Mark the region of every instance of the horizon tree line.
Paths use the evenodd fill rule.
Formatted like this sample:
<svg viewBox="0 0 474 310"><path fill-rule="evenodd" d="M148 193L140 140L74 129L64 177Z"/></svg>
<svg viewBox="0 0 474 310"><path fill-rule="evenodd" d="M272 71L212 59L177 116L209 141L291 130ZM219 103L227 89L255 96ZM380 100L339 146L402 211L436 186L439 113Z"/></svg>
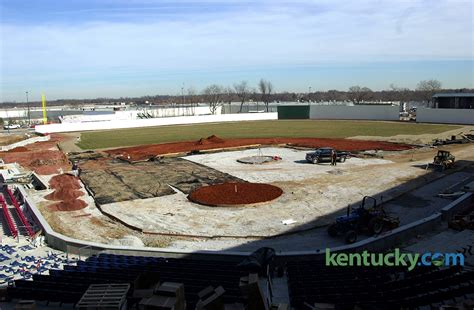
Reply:
<svg viewBox="0 0 474 310"><path fill-rule="evenodd" d="M423 80L419 82L414 90L391 84L387 90L374 91L367 87L358 85L350 86L347 91L336 90L305 92L307 93L291 92L276 92L272 82L261 78L255 87L250 86L247 80L243 80L227 87L217 84L212 84L204 88L201 92L197 92L193 87L188 88L186 92L175 96L169 95L144 96L140 97L101 98L80 100L76 99L61 99L47 102L49 106L62 105L99 104L108 104L120 102L133 102L144 105L146 101L156 104L172 104L177 105L182 103L191 104L205 103L209 104L212 113L216 112L219 106L225 103L240 102L239 112L243 111L243 106L248 102L264 102L265 111L269 111L269 103L274 102L335 102L349 101L356 105L369 101L380 102L400 101L404 102L415 101L424 102L429 105L434 93L442 91L469 91L468 89L456 90L442 88L442 83L435 79ZM2 103L4 108L26 105L26 103L6 102ZM41 102L30 101L30 105L33 106Z"/></svg>

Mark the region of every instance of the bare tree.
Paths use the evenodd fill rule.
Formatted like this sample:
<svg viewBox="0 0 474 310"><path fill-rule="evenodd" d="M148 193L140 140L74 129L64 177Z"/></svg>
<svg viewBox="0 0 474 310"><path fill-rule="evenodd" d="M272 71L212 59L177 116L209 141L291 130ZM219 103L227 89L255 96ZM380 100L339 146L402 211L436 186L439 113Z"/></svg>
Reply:
<svg viewBox="0 0 474 310"><path fill-rule="evenodd" d="M190 105L190 110L192 115L195 115L195 107L198 101L198 95L196 91L193 87L188 87L186 95L187 101Z"/></svg>
<svg viewBox="0 0 474 310"><path fill-rule="evenodd" d="M403 102L408 100L410 89L403 87L399 87L396 85L392 83L389 87L390 87L390 94L389 94L387 99L391 100L392 101L401 101Z"/></svg>
<svg viewBox="0 0 474 310"><path fill-rule="evenodd" d="M243 106L245 102L248 98L250 93L250 90L247 84L247 81L241 81L240 83L236 84L234 84L234 88L236 96L238 97L241 103L240 106L239 113L243 112L242 111Z"/></svg>
<svg viewBox="0 0 474 310"><path fill-rule="evenodd" d="M369 88L365 87L361 87L357 85L349 88L348 95L350 100L356 105L360 104L361 102L372 98L373 95L373 91Z"/></svg>
<svg viewBox="0 0 474 310"><path fill-rule="evenodd" d="M186 92L187 100L189 103L193 104L197 102L197 94L196 90L192 87L189 87Z"/></svg>
<svg viewBox="0 0 474 310"><path fill-rule="evenodd" d="M426 80L420 81L417 85L417 90L421 92L422 94L423 99L429 103L431 103L432 99L432 97L435 93L441 89L442 85L440 81L433 79L429 79L431 80Z"/></svg>
<svg viewBox="0 0 474 310"><path fill-rule="evenodd" d="M221 104L221 99L224 91L223 87L220 86L215 84L213 84L203 89L203 94L206 100L209 104L210 110L212 114L216 114L218 108Z"/></svg>
<svg viewBox="0 0 474 310"><path fill-rule="evenodd" d="M233 88L229 86L230 87L225 87L224 92L226 96L226 102L230 105L232 101L233 97L235 93Z"/></svg>
<svg viewBox="0 0 474 310"><path fill-rule="evenodd" d="M270 97L272 93L273 89L273 87L272 83L263 79L261 79L258 84L258 87L260 91L261 95L261 99L264 103L266 107L266 111L269 112L269 107Z"/></svg>

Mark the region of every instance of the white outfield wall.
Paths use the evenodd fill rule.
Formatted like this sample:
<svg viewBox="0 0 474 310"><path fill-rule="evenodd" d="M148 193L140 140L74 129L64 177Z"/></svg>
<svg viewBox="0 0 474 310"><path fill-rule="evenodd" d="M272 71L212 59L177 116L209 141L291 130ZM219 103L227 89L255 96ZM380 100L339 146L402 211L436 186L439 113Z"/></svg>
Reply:
<svg viewBox="0 0 474 310"><path fill-rule="evenodd" d="M353 106L331 105L326 106L320 105L310 105L310 119L339 119L362 120L380 120L399 121L399 106L390 106L384 105L379 106L363 105Z"/></svg>
<svg viewBox="0 0 474 310"><path fill-rule="evenodd" d="M183 125L188 124L211 123L244 121L265 120L278 120L278 113L240 113L238 114L202 115L194 116L171 117L133 120L119 120L92 122L72 123L68 123L41 125L35 126L35 131L42 134L52 133L86 131L100 130L117 129L130 128L149 127L171 125Z"/></svg>
<svg viewBox="0 0 474 310"><path fill-rule="evenodd" d="M418 108L417 111L416 122L440 123L463 124L467 124L474 125L474 109L438 109L422 108Z"/></svg>

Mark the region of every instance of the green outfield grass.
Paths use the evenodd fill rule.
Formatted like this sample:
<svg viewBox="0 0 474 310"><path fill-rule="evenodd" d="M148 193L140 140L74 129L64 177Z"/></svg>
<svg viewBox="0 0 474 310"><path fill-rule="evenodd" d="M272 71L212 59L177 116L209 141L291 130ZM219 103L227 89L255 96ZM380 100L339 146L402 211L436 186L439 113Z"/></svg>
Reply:
<svg viewBox="0 0 474 310"><path fill-rule="evenodd" d="M273 121L252 121L229 123L221 123L165 126L144 128L125 129L89 132L82 133L81 140L77 145L83 149L93 149L163 143L168 142L197 140L203 137L214 135L224 138L253 138L276 137L298 137L341 138L356 136L392 136L400 134L409 134L413 135L426 134L435 134L459 128L461 126L388 122L362 121L322 121L300 120L278 120Z"/></svg>

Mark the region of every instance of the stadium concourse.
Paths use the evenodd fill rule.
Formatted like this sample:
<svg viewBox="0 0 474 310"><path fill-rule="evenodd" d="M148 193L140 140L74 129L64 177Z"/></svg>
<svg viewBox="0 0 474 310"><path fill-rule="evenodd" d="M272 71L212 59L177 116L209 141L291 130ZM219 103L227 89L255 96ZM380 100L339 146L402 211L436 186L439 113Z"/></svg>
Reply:
<svg viewBox="0 0 474 310"><path fill-rule="evenodd" d="M439 149L428 143L420 143L417 135L403 137L403 142L339 138L225 138L215 134L185 141L106 149L68 151L65 147L73 135L52 134L49 141L35 143L0 153L5 163L1 171L6 199L2 212L2 258L9 266L0 270L5 287L0 292L0 307L12 307L21 302L23 307L103 307L153 309L225 309L267 309L271 306L280 309L347 309L430 308L449 304L458 307L472 307L474 296L473 256L474 234L468 223L474 207L472 192L474 181L474 147L473 143L451 144L442 147L456 156L455 169L438 171L425 168ZM446 265L428 264L408 270L407 266L328 266L327 249L340 253L391 253L394 249L406 253L424 253L426 248L433 252L462 254L463 264ZM361 230L354 244L345 244L344 237L329 237L327 229L337 216L346 215L348 204L355 210L365 196L372 196L386 214L399 220L400 228L388 228L374 235ZM332 147L349 155L334 167L327 162L312 164L306 160L306 154L320 147ZM260 164L245 164L238 160L261 156L272 159ZM31 234L24 226L24 220L32 226ZM44 237L47 245L37 241Z"/></svg>

